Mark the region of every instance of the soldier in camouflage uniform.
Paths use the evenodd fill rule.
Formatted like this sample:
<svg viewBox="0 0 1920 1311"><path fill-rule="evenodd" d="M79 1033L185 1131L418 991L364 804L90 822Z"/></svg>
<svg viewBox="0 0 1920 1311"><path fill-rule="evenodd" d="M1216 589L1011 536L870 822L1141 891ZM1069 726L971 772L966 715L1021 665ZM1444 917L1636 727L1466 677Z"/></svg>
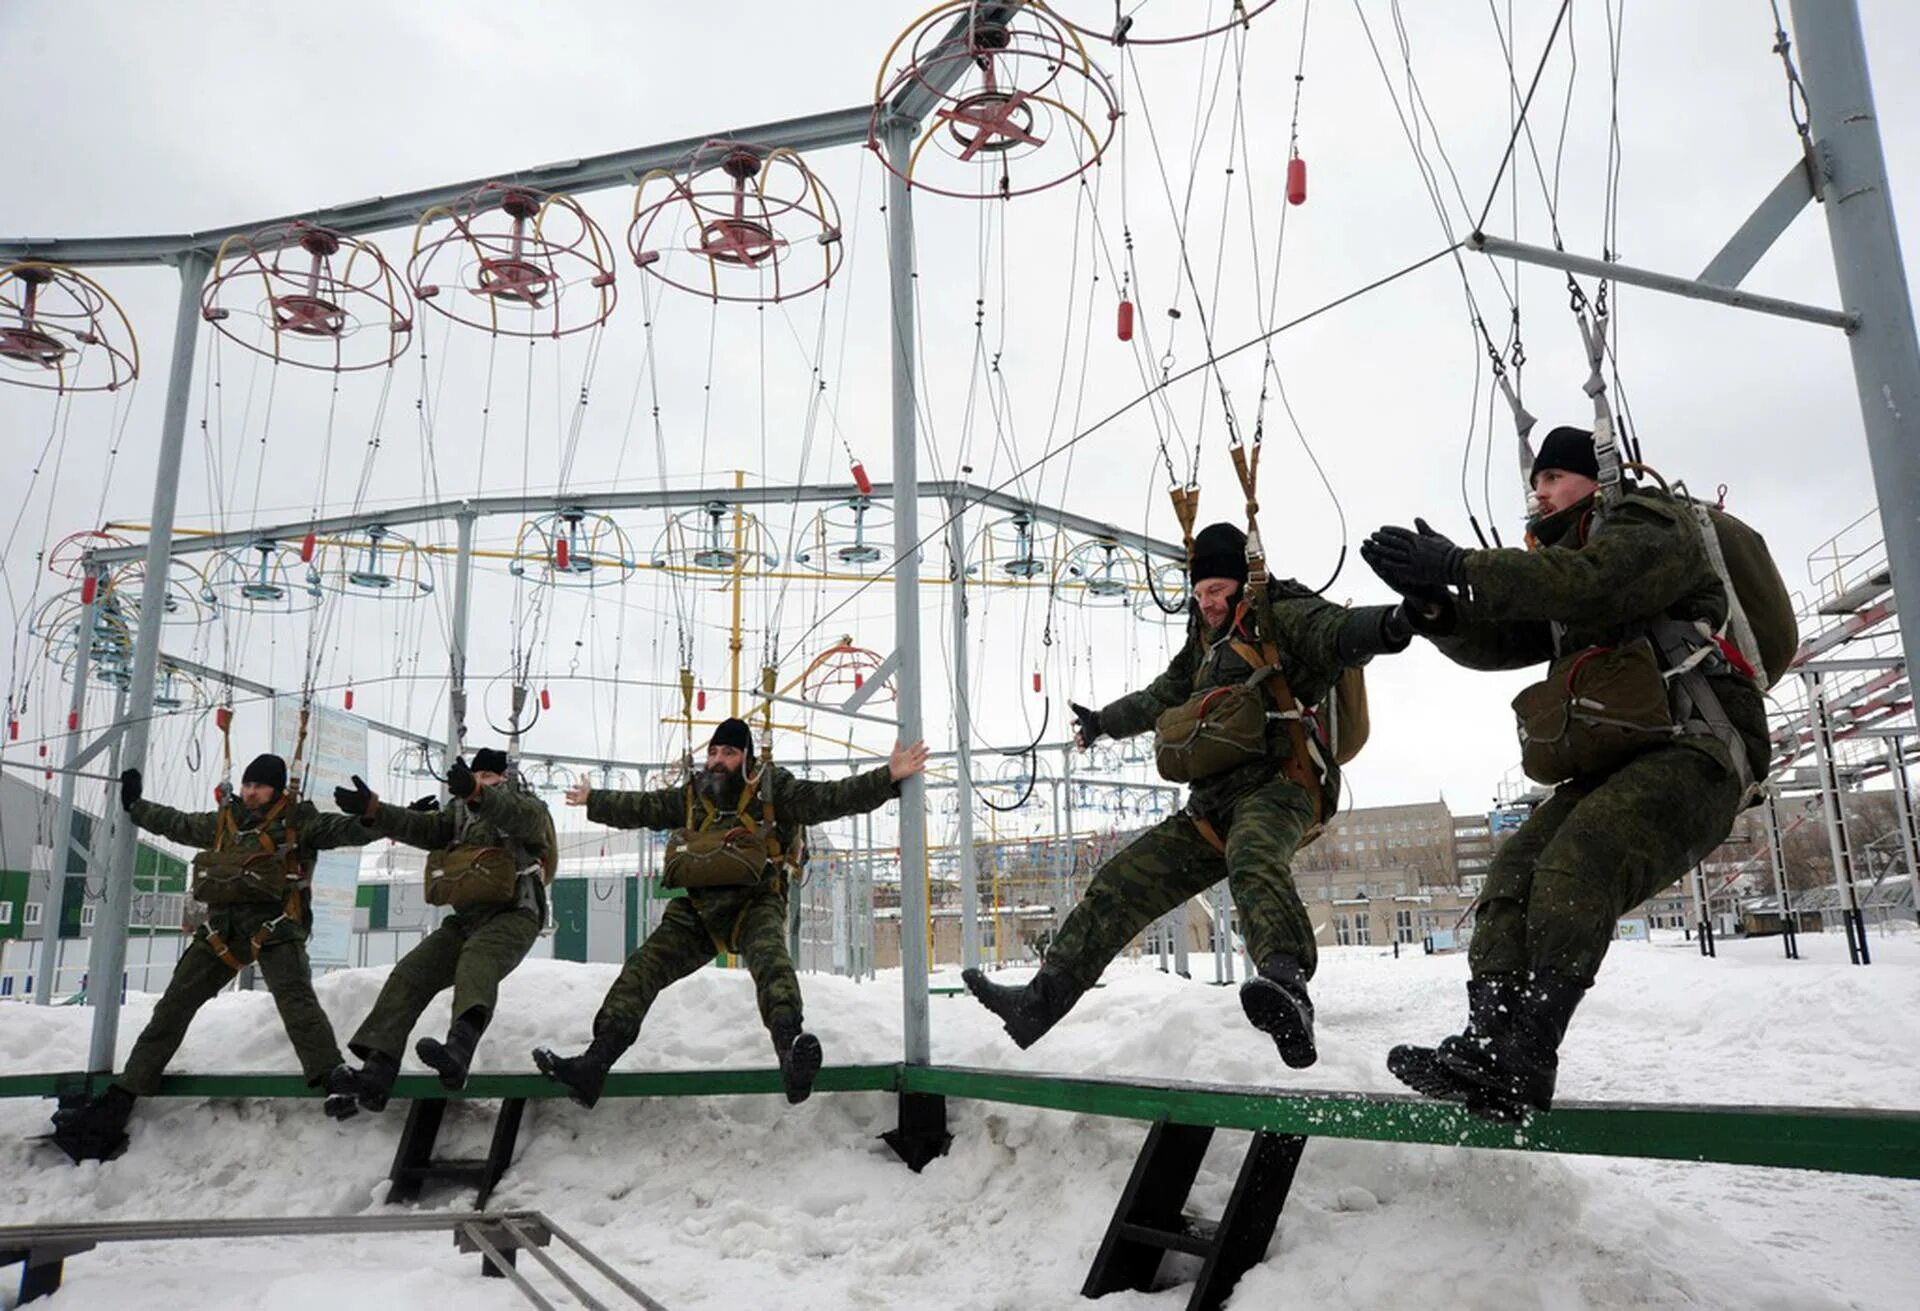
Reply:
<svg viewBox="0 0 1920 1311"><path fill-rule="evenodd" d="M352 789L336 789L336 802L376 834L428 851L491 847L507 850L520 870L511 901L456 909L397 964L348 1048L365 1063L359 1071L344 1070L342 1082L368 1110L384 1109L399 1070L400 1053L417 1019L435 997L451 986L453 1018L445 1041L422 1037L414 1049L449 1091L463 1088L475 1048L494 1012L499 984L526 956L545 924L548 869L557 856L549 808L516 777L510 776L506 753L490 748L475 752L472 767L457 759L446 777L452 800L436 813L384 806L357 776Z"/></svg>
<svg viewBox="0 0 1920 1311"><path fill-rule="evenodd" d="M1145 832L1102 867L1049 946L1037 975L1023 987L995 984L976 968L964 972L965 983L1023 1049L1039 1039L1095 984L1106 965L1149 923L1224 878L1228 881L1249 955L1259 971L1240 991L1248 1021L1272 1037L1285 1064L1300 1069L1316 1060L1308 986L1317 962L1314 930L1292 878L1291 859L1298 846L1336 811L1340 777L1330 749L1318 742L1313 761L1291 762L1294 741L1280 720L1269 715L1265 756L1220 775L1195 781L1186 809ZM1225 522L1204 528L1195 539L1189 572L1195 599L1186 642L1165 672L1146 688L1095 711L1075 704L1077 742L1085 749L1102 735L1122 738L1151 731L1161 714L1209 690L1245 684L1254 668L1235 647L1277 646L1279 668L1299 705L1313 707L1329 695L1343 670L1407 647L1411 632L1395 606L1347 608L1320 599L1297 584L1273 580L1265 615L1243 601L1248 574L1245 533Z"/></svg>
<svg viewBox="0 0 1920 1311"><path fill-rule="evenodd" d="M1492 1118L1511 1119L1551 1105L1560 1040L1613 939L1617 917L1678 879L1725 838L1747 795L1748 780L1765 778L1769 740L1762 695L1753 681L1716 658L1701 667L1734 732L1730 742L1699 727L1653 745L1609 771L1563 782L1497 852L1477 904L1466 1028L1433 1047L1398 1046L1389 1054L1389 1069L1423 1095L1455 1101ZM1633 489L1607 510L1597 509L1598 467L1590 431L1562 426L1548 435L1531 470L1535 502L1528 549L1464 550L1428 529L1382 528L1362 547L1363 558L1404 597L1415 626L1456 663L1482 670L1519 669L1588 648L1619 646L1664 617L1718 628L1727 618L1729 600L1686 507L1666 495Z"/></svg>
<svg viewBox="0 0 1920 1311"><path fill-rule="evenodd" d="M333 1030L315 995L305 946L311 925L310 889L302 885L294 902L239 902L209 907L207 921L195 931L146 1027L141 1032L118 1079L96 1099L55 1113L56 1141L78 1160L111 1155L124 1143L124 1127L137 1097L156 1094L166 1065L178 1049L199 1009L219 993L245 964L257 964L310 1084L318 1087L342 1060ZM264 753L246 767L238 793L227 798L219 811L187 813L144 800L141 771L128 768L121 775L121 804L133 823L144 830L206 851L220 845L223 813L231 827L226 841L251 847L263 834L278 847L292 843L293 861L309 877L318 851L364 845L374 836L345 816L323 816L306 800L296 800L277 816L270 813L287 789L287 765L281 757ZM353 1114L353 1103L329 1099L328 1111L339 1119Z"/></svg>
<svg viewBox="0 0 1920 1311"><path fill-rule="evenodd" d="M754 981L760 1015L771 1036L789 1103L806 1100L823 1059L819 1039L803 1029L802 996L787 945L789 863L768 858L758 882L737 886L687 887L686 896L669 901L661 922L629 957L594 1019L592 1044L578 1056L563 1057L544 1047L533 1051L541 1072L567 1086L575 1102L590 1108L598 1100L611 1064L635 1041L648 1011L661 990L713 960L718 951L742 954ZM586 807L589 820L620 829L689 830L696 802L714 807L706 829L728 831L744 820L760 825L770 802L774 826L773 846L786 853L797 852L804 827L874 810L899 794L899 782L923 770L928 754L924 742L894 749L889 763L831 784L802 780L771 762L759 768L754 796L742 804L748 778L755 777L754 749L748 725L738 718L722 721L710 739L705 768L684 786L638 792L592 789L584 778L567 793L567 804Z"/></svg>

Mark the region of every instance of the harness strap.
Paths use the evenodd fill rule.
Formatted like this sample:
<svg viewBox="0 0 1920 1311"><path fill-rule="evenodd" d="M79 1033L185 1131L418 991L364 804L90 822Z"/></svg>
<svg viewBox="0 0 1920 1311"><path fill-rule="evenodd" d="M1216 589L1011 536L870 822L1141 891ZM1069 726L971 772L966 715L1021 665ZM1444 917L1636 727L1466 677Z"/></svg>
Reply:
<svg viewBox="0 0 1920 1311"><path fill-rule="evenodd" d="M300 909L298 888L290 888L282 906L281 914L261 925L248 939L249 957L244 961L239 958L221 934L210 926L203 926L205 943L221 961L236 973L247 965L258 961L261 950L281 923L289 919L298 919Z"/></svg>
<svg viewBox="0 0 1920 1311"><path fill-rule="evenodd" d="M1312 829L1318 829L1324 817L1324 782L1327 772L1325 760L1313 735L1306 731L1308 714L1300 705L1278 663L1278 648L1272 641L1264 642L1258 650L1249 642L1230 638L1229 647L1255 670L1254 675L1247 680L1247 686L1264 686L1276 709L1268 719L1284 722L1290 749L1281 765L1282 773L1309 795L1313 809ZM1236 614L1235 628L1240 616Z"/></svg>
<svg viewBox="0 0 1920 1311"><path fill-rule="evenodd" d="M1743 804L1757 788L1746 746L1701 666L1721 651L1714 639L1702 635L1693 626L1675 619L1659 619L1649 625L1650 635L1671 668L1666 674L1675 702L1675 718L1684 731L1713 735L1726 748L1743 789Z"/></svg>
<svg viewBox="0 0 1920 1311"><path fill-rule="evenodd" d="M1226 845L1224 840L1210 821L1195 812L1188 810L1188 817L1201 837L1217 852L1224 856L1226 851Z"/></svg>

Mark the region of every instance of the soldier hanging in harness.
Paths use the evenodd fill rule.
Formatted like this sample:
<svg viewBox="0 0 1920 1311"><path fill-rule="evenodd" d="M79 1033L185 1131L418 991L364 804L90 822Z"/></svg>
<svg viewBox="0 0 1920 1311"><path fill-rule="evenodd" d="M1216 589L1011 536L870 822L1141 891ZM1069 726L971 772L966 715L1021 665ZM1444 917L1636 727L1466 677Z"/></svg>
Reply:
<svg viewBox="0 0 1920 1311"><path fill-rule="evenodd" d="M1672 493L1624 484L1588 430L1563 426L1548 434L1529 470L1533 497L1528 549L1465 550L1416 520L1416 528L1382 527L1361 547L1364 560L1404 598L1415 628L1457 664L1494 671L1548 663L1547 677L1515 698L1524 770L1554 791L1496 853L1477 903L1466 1027L1433 1047L1397 1046L1388 1057L1391 1072L1425 1096L1458 1102L1489 1118L1514 1119L1552 1104L1561 1041L1614 936L1617 917L1680 877L1721 842L1767 772L1769 753L1763 689L1783 672L1797 642L1790 602L1759 536L1730 516Z"/></svg>
<svg viewBox="0 0 1920 1311"><path fill-rule="evenodd" d="M472 766L457 758L446 776L451 800L438 812L387 806L356 776L353 788L336 789L336 803L375 834L426 850L426 901L453 912L397 963L348 1048L364 1062L360 1070L340 1070L335 1092L351 1093L366 1110L384 1109L399 1071L400 1053L418 1018L437 995L452 987L452 1019L445 1041L422 1037L414 1051L449 1091L464 1087L476 1046L494 1014L500 982L523 960L544 926L547 912L546 888L557 868L558 847L550 811L511 768L505 751L485 747L474 754Z"/></svg>
<svg viewBox="0 0 1920 1311"><path fill-rule="evenodd" d="M126 1125L136 1098L158 1093L164 1069L181 1044L197 1012L249 964L257 964L310 1085L321 1086L342 1060L331 1024L315 997L306 945L311 925L311 874L318 851L364 845L375 835L346 816L324 816L288 786L288 765L279 755L261 754L245 768L239 789L214 812L187 813L144 800L141 771L125 769L120 782L121 806L138 828L200 849L192 861L191 895L209 908L206 922L196 929L150 1019L136 1041L121 1075L96 1098L56 1112L54 1141L76 1160L108 1159L124 1148ZM356 1109L350 1100L328 1098L327 1113L343 1119Z"/></svg>
<svg viewBox="0 0 1920 1311"><path fill-rule="evenodd" d="M806 1101L823 1059L819 1038L804 1030L801 992L787 945L789 883L801 869L805 827L875 810L899 794L899 782L924 770L928 752L923 742L894 748L889 763L831 784L802 780L770 761L756 765L751 729L743 720L731 717L717 726L708 745L705 765L683 786L640 792L594 789L583 779L566 793L567 804L586 807L589 820L617 828L671 831L662 872L665 887L685 889L686 895L669 901L661 922L629 957L594 1018L592 1044L571 1058L541 1047L532 1054L540 1071L568 1087L575 1102L591 1108L599 1098L612 1063L636 1041L644 1018L662 990L728 951L743 955L754 982L760 1015L771 1037L789 1103Z"/></svg>
<svg viewBox="0 0 1920 1311"><path fill-rule="evenodd" d="M1341 750L1318 708L1344 701L1354 719L1365 713L1357 670L1374 656L1404 650L1412 634L1397 606L1347 608L1322 600L1296 583L1267 579L1263 562L1239 528L1222 522L1204 529L1191 541L1189 571L1193 594L1187 641L1165 672L1148 686L1097 711L1074 704L1077 742L1084 750L1102 735L1120 738L1155 731L1157 761L1164 778L1192 784L1187 808L1147 831L1103 865L1054 938L1036 977L1022 987L996 984L975 968L964 972L965 983L1023 1049L1039 1039L1095 984L1106 965L1154 920L1225 878L1229 884L1248 954L1259 972L1240 989L1247 1020L1273 1038L1283 1062L1298 1069L1316 1061L1309 984L1317 962L1314 930L1291 875L1293 853L1316 834L1338 806L1341 761L1358 749ZM1341 735L1364 727L1350 722Z"/></svg>

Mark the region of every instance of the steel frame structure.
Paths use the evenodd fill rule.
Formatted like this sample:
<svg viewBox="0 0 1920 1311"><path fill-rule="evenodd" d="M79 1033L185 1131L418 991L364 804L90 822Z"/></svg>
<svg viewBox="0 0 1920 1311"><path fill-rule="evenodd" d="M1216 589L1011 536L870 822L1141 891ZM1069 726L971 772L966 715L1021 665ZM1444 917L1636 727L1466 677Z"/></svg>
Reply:
<svg viewBox="0 0 1920 1311"><path fill-rule="evenodd" d="M1852 0L1789 0L1813 128L1811 152L1773 190L1698 279L1681 279L1596 261L1591 272L1653 288L1842 326L1847 331L1906 646L1920 650L1920 355L1879 136L1857 6ZM920 547L915 387L913 195L904 175L918 126L945 87L917 81L878 109L871 104L744 128L728 135L803 151L874 141L891 159L887 196L891 321L894 584L899 725L905 741L923 735L918 566ZM198 233L122 238L0 240L0 260L39 259L74 265L169 265L179 269L181 284L161 432L141 613L158 614L164 596L198 327L200 289L222 240L268 226L269 219ZM351 235L407 227L433 205L448 203L491 180L577 193L634 183L648 169L671 166L714 134L678 140L293 215ZM1737 283L1814 197L1823 200L1844 309L1826 310L1739 293ZM135 841L132 825L117 824L113 834L103 918L107 928L93 938L90 977L116 980L124 963ZM918 922L927 909L925 787L917 776L903 785L901 801L902 915ZM144 764L162 625L142 623L137 634L121 751L128 764ZM904 1058L910 1068L930 1063L925 948L918 935L903 935ZM117 989L108 987L96 1007L88 1069L110 1070L118 1020ZM1474 244L1521 261L1564 268L1573 257L1476 234ZM981 5L972 18L1006 21L1022 1ZM963 19L935 51L966 41ZM456 582L456 610L464 610L467 571ZM465 650L451 652L457 684ZM82 753L75 729L68 764ZM937 61L956 72L961 60Z"/></svg>

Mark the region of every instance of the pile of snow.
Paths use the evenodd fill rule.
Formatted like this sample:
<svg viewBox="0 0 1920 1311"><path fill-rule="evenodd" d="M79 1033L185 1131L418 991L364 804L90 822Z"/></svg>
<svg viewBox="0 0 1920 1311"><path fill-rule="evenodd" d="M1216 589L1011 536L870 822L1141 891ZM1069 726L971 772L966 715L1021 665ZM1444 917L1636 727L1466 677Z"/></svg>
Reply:
<svg viewBox="0 0 1920 1311"><path fill-rule="evenodd" d="M607 1101L591 1114L562 1101L531 1103L517 1158L492 1205L543 1210L671 1308L1071 1308L1145 1133L1139 1123L964 1101L949 1103L953 1151L916 1177L877 1140L895 1117L888 1094L823 1094L794 1109L775 1096ZM1310 1142L1268 1258L1239 1284L1230 1307L1907 1307L1920 1280L1920 1184L1804 1173L1319 1140ZM1879 939L1873 968L1848 967L1840 938L1813 936L1793 963L1770 941L1727 943L1711 962L1677 941L1618 945L1571 1033L1560 1080L1566 1099L1920 1107L1920 941ZM1399 1091L1382 1064L1392 1042L1439 1037L1461 1020L1465 959L1330 950L1316 980L1321 1062L1292 1072L1244 1022L1231 990L1120 965L1044 1043L1019 1053L969 997L932 999L933 1056L936 1063L1297 1088ZM43 1130L47 1102L0 1102L0 1221L379 1213L403 1109L333 1125L312 1102L148 1101L136 1113L131 1151L113 1163L75 1168L26 1136ZM75 1258L50 1308L356 1309L421 1306L449 1296L478 1309L522 1304L437 1236L109 1246ZM620 1069L766 1066L771 1057L745 972L707 969L667 992ZM509 979L476 1068L524 1071L532 1045L577 1049L616 967L530 961ZM834 1064L898 1060L902 1010L897 974L871 982L807 976L809 1020ZM173 1068L206 1071L295 1069L268 994L225 994L204 1010ZM0 1073L77 1068L86 1050L88 1011L0 1006ZM383 968L326 975L319 996L344 1038L374 1000ZM1223 1208L1246 1136L1221 1132L1193 1197L1202 1212ZM451 1112L443 1150L482 1151L493 1107L483 1103ZM1186 1288L1104 1299L1114 1309L1184 1306ZM135 994L122 1020L123 1055L155 1000ZM429 1193L427 1206L463 1210L466 1191ZM424 1017L420 1033L447 1023L445 1003ZM531 1277L562 1306L567 1297L537 1269ZM1192 1274L1170 1260L1163 1278Z"/></svg>

